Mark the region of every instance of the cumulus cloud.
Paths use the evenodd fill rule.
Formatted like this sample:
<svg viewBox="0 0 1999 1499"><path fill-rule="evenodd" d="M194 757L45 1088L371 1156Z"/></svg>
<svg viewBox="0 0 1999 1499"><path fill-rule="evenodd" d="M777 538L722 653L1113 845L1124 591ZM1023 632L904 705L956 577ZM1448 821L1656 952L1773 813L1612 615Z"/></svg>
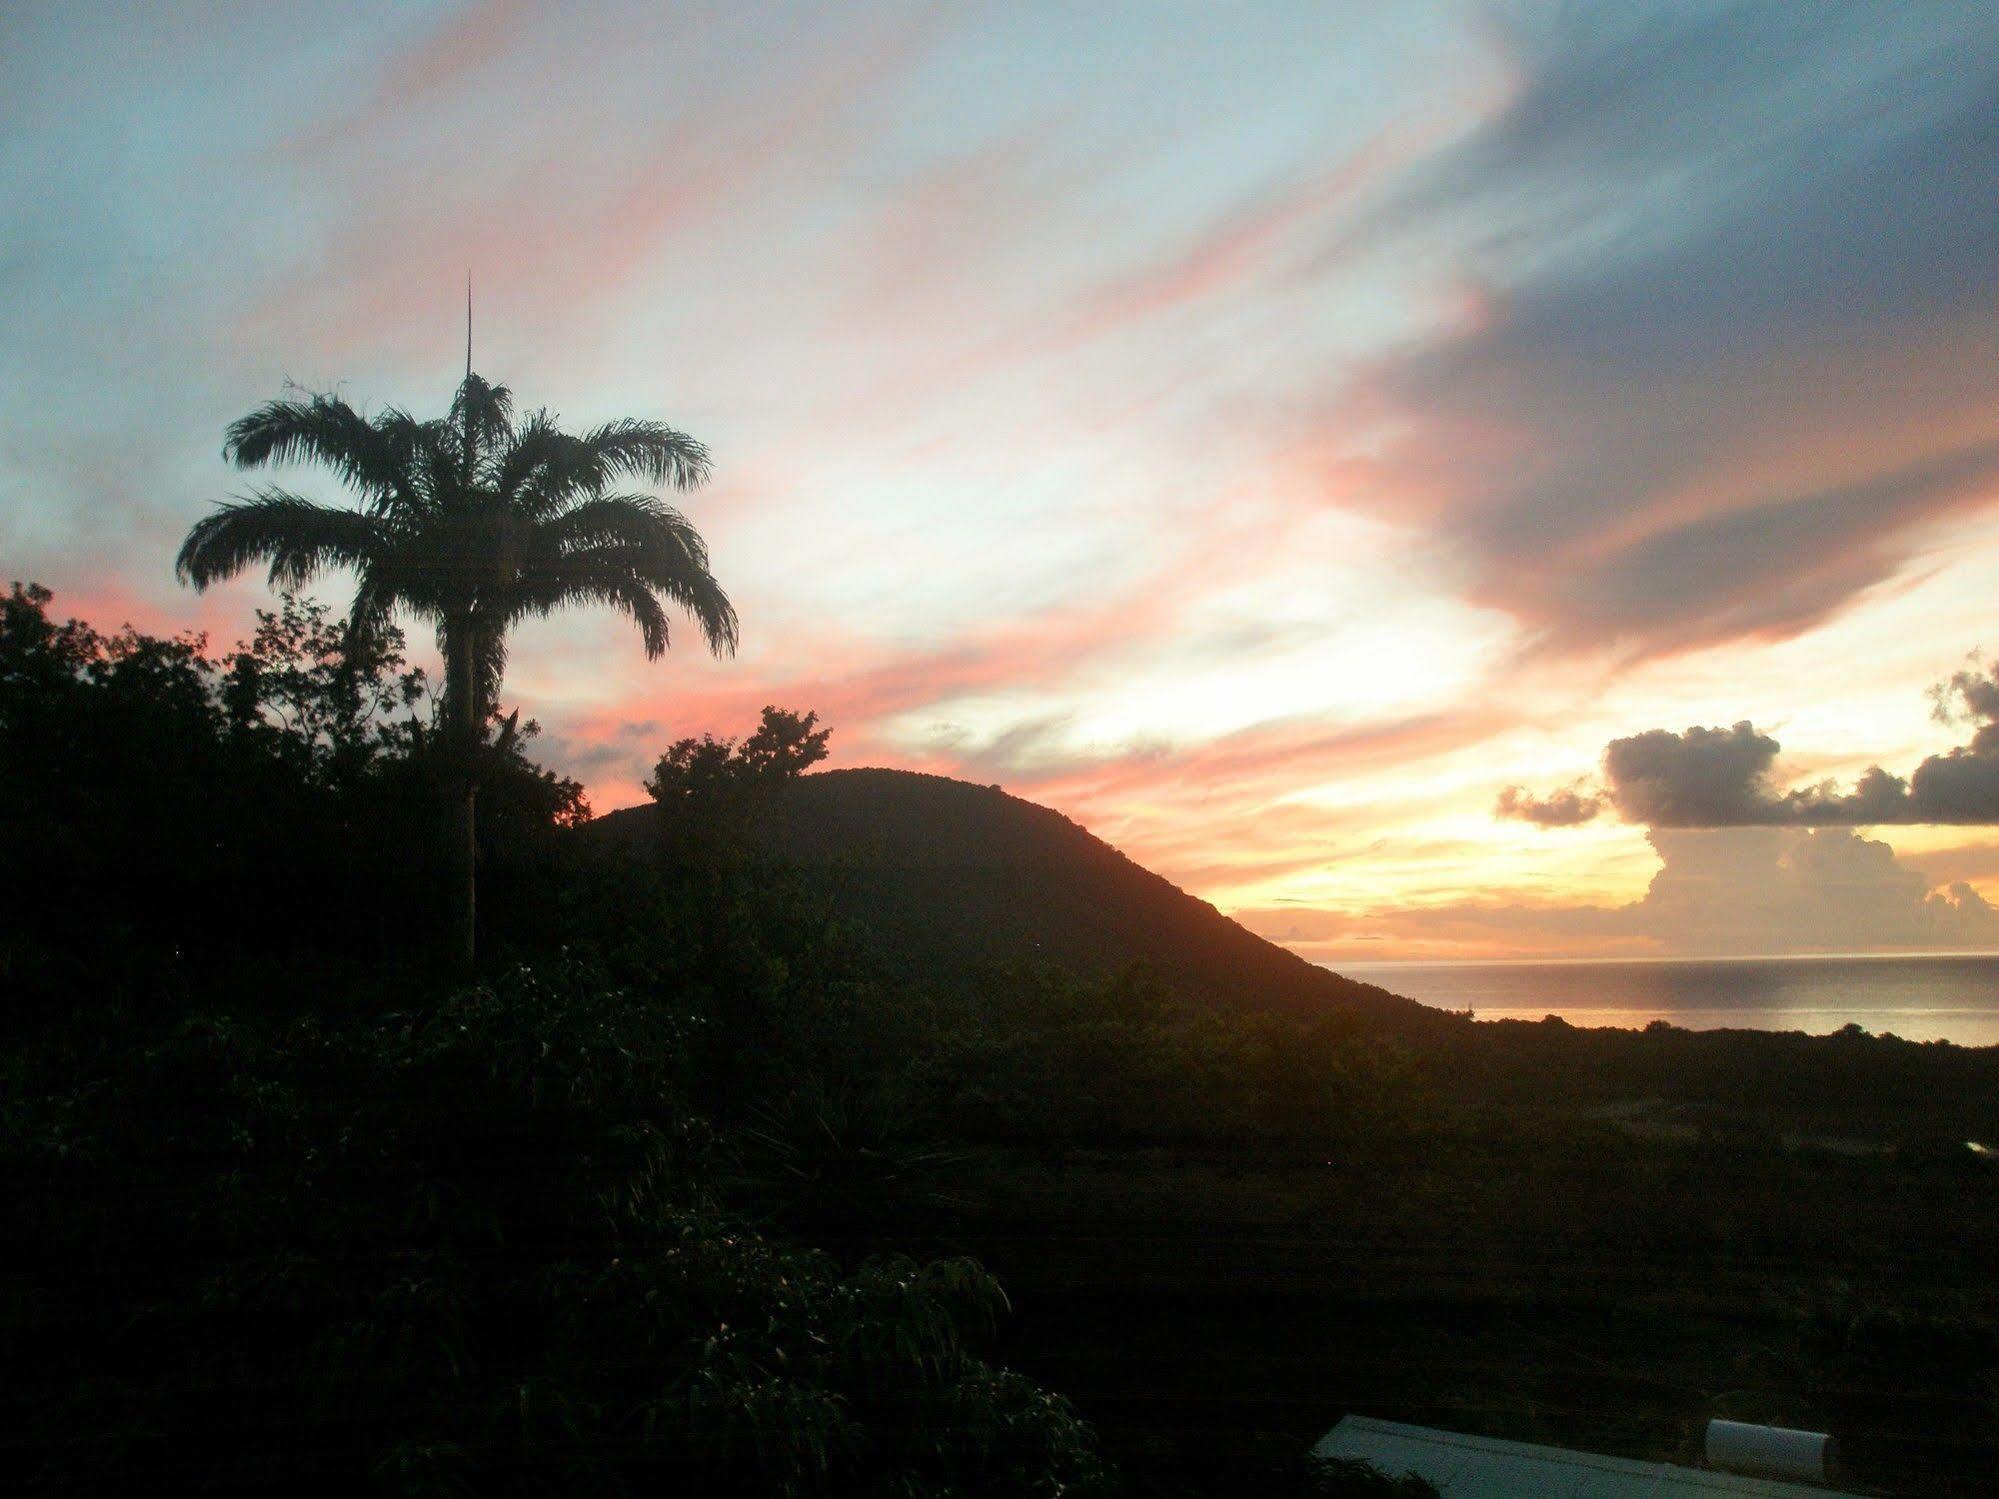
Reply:
<svg viewBox="0 0 1999 1499"><path fill-rule="evenodd" d="M1496 815L1526 821L1542 827L1562 827L1579 825L1593 820L1601 808L1604 798L1600 793L1590 792L1580 785L1563 788L1544 796L1536 796L1519 785L1503 788L1496 806Z"/></svg>
<svg viewBox="0 0 1999 1499"><path fill-rule="evenodd" d="M1907 778L1873 765L1845 790L1830 782L1785 789L1776 778L1780 742L1745 719L1728 728L1694 726L1680 732L1656 729L1611 741L1603 755L1603 788L1596 792L1573 786L1540 798L1518 785L1504 788L1495 805L1495 815L1552 827L1584 823L1613 808L1627 821L1655 828L1884 826L1898 824L1999 825L1999 666L1989 671L1963 669L1935 690L1938 718L1977 725L1968 743L1923 760Z"/></svg>
<svg viewBox="0 0 1999 1499"><path fill-rule="evenodd" d="M1312 958L1336 962L1378 948L1399 953L1463 954L1545 952L1659 953L1708 956L1842 951L1979 949L1999 945L1999 912L1962 880L1935 886L1923 871L1903 862L1889 845L1844 828L1654 829L1647 835L1662 864L1642 898L1619 906L1458 901L1433 906L1355 913L1279 907L1235 912L1254 931Z"/></svg>
<svg viewBox="0 0 1999 1499"><path fill-rule="evenodd" d="M1655 828L1649 836L1663 863L1643 898L1625 910L1631 929L1676 950L1726 952L1862 950L1876 948L1949 948L1987 945L1999 940L1999 913L1962 881L1936 890L1922 872L1901 862L1889 845L1843 828L1797 829L1759 828L1719 832Z"/></svg>

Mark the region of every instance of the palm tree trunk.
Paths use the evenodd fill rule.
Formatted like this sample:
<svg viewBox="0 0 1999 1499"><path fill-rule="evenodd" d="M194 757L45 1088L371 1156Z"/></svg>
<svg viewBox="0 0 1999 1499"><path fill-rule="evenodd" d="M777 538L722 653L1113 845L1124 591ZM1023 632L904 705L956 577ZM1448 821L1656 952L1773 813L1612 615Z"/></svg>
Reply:
<svg viewBox="0 0 1999 1499"><path fill-rule="evenodd" d="M447 791L446 866L449 885L449 948L452 961L463 976L472 973L476 957L476 782L475 765L478 734L475 681L476 642L469 618L449 632L446 668L446 701L452 770Z"/></svg>

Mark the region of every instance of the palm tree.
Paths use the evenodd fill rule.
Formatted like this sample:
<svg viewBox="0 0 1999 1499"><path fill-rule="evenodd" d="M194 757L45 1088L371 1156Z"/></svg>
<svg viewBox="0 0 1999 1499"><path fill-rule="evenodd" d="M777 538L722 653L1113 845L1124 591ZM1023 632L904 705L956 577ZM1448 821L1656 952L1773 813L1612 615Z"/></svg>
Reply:
<svg viewBox="0 0 1999 1499"><path fill-rule="evenodd" d="M545 410L515 420L511 393L469 372L445 418L421 421L394 407L368 419L337 395L304 393L271 401L229 427L223 454L242 470L283 463L315 463L332 471L358 499L352 509L320 504L278 485L260 485L193 525L177 556L177 576L198 590L266 562L272 588L298 588L324 569L348 567L358 580L347 628L357 640L383 627L399 609L435 626L445 665L444 721L455 752L451 799L452 951L467 968L474 956L476 757L497 700L511 626L576 602L606 605L624 612L638 628L649 659L669 646L665 600L692 615L714 654L732 653L738 640L735 610L710 572L704 541L680 512L651 494L616 492L620 480L687 491L707 480L708 456L700 442L660 422L627 418L571 435Z"/></svg>

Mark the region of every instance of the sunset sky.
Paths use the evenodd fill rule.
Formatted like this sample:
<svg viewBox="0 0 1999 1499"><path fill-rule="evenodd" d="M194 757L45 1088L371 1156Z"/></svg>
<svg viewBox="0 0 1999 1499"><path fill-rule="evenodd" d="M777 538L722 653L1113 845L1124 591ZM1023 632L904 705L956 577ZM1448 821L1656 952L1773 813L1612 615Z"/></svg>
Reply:
<svg viewBox="0 0 1999 1499"><path fill-rule="evenodd" d="M575 423L658 415L711 445L716 482L685 500L743 617L742 653L708 660L692 628L654 665L623 621L581 611L518 635L506 695L544 725L539 757L584 779L599 811L637 800L649 764L677 736L745 731L765 702L818 711L834 726L834 765L899 765L990 782L1063 811L1150 867L1313 958L1999 948L1999 776L1987 783L1976 694L1939 719L1929 690L1999 643L1999 7L1983 4L844 4L11 5L0 55L0 576L47 583L62 613L240 638L265 595L258 577L197 597L175 587L170 559L187 525L242 486L219 456L223 427L290 381L438 413L463 364L465 273L475 281L477 368ZM1871 765L1904 778L1954 747L1959 800L1837 801Z"/></svg>

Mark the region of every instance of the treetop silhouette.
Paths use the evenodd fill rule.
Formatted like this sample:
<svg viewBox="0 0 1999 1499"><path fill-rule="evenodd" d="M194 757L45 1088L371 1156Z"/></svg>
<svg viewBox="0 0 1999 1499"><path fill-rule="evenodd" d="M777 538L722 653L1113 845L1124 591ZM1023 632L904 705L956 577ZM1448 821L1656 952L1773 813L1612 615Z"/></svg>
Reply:
<svg viewBox="0 0 1999 1499"><path fill-rule="evenodd" d="M520 621L574 604L607 605L633 621L652 660L669 648L668 604L691 615L714 654L732 654L739 640L736 612L710 570L706 544L681 511L650 493L620 489L623 482L690 491L709 478L709 454L700 442L663 422L629 417L571 434L545 409L516 418L511 392L467 370L446 417L422 421L393 406L369 418L335 393L298 392L269 402L230 425L224 455L241 470L289 464L325 467L355 495L352 507L322 504L279 484L259 484L192 526L177 556L177 576L198 590L264 563L273 589L296 589L329 568L352 569L357 585L346 628L357 641L368 639L402 611L434 627L445 665L442 716L459 752L450 837L455 901L451 949L466 967L475 954L476 753L497 706L509 630Z"/></svg>

